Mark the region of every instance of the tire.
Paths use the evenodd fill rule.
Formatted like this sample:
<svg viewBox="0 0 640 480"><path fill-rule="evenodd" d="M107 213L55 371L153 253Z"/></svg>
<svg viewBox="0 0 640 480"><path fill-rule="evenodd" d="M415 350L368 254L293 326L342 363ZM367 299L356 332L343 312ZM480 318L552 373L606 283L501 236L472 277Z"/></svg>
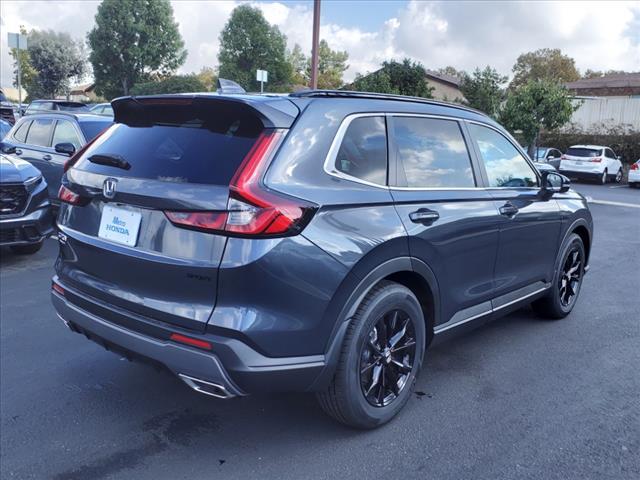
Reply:
<svg viewBox="0 0 640 480"><path fill-rule="evenodd" d="M27 255L34 254L42 248L43 242L38 242L40 243L25 245L15 245L10 247L11 251L16 254L21 255Z"/></svg>
<svg viewBox="0 0 640 480"><path fill-rule="evenodd" d="M616 174L614 181L618 184L622 181L623 175L623 171L621 167Z"/></svg>
<svg viewBox="0 0 640 480"><path fill-rule="evenodd" d="M606 184L608 179L608 171L605 169L603 173L599 179L599 183L602 185Z"/></svg>
<svg viewBox="0 0 640 480"><path fill-rule="evenodd" d="M383 281L374 287L362 301L347 330L336 372L329 387L324 391L317 393L319 404L327 414L343 424L360 429L369 429L377 427L391 420L404 406L410 398L423 359L425 348L425 320L419 303L414 294L404 286L393 282ZM394 349L380 347L391 345L394 335L387 342L387 329L401 333L404 324L404 335L397 339L396 347L404 353L392 353ZM395 382L391 381L395 371L398 376ZM408 322L403 324L404 317L408 317ZM375 384L376 372L379 382ZM400 364L400 355L405 355ZM404 370L396 366L404 366Z"/></svg>
<svg viewBox="0 0 640 480"><path fill-rule="evenodd" d="M556 320L566 317L572 310L578 299L584 276L584 269L586 257L584 245L581 238L575 233L569 236L565 242L556 261L556 266L551 288L546 296L532 303L533 310L540 316L547 319ZM577 252L579 264L576 271L573 256ZM573 290L573 296L567 301L569 292Z"/></svg>

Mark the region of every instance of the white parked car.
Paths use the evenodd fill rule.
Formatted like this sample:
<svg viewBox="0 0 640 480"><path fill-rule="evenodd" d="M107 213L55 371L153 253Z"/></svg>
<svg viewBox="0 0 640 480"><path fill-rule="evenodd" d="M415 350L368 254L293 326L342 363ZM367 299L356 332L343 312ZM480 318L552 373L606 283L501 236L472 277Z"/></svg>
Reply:
<svg viewBox="0 0 640 480"><path fill-rule="evenodd" d="M630 169L628 175L628 185L631 187L640 188L640 158L635 163L631 164Z"/></svg>
<svg viewBox="0 0 640 480"><path fill-rule="evenodd" d="M601 184L605 184L607 181L612 180L618 183L622 180L623 174L621 159L617 157L611 148L603 146L587 145L576 145L569 148L561 158L559 169L560 173L573 178L598 180Z"/></svg>

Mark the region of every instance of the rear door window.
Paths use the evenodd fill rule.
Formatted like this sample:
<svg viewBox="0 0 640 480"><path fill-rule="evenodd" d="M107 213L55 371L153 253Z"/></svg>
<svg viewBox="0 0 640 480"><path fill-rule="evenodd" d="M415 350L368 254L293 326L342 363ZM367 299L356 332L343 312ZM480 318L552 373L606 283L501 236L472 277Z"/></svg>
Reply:
<svg viewBox="0 0 640 480"><path fill-rule="evenodd" d="M538 178L532 167L507 138L493 129L469 122L469 130L477 146L484 164L491 187L533 187L538 186Z"/></svg>
<svg viewBox="0 0 640 480"><path fill-rule="evenodd" d="M353 119L350 123L342 140L335 162L335 169L349 176L379 185L387 185L387 144L385 120L384 116L368 116Z"/></svg>
<svg viewBox="0 0 640 480"><path fill-rule="evenodd" d="M29 127L32 122L33 121L26 121L21 124L20 124L16 130L13 134L14 139L21 143L25 143L26 142L26 138Z"/></svg>
<svg viewBox="0 0 640 480"><path fill-rule="evenodd" d="M107 175L140 178L185 183L228 185L235 172L255 142L264 127L259 119L236 108L219 109L211 106L199 108L181 107L160 107L136 115L127 122L113 125L86 151L75 167L81 170ZM90 162L89 158L96 154L121 157L129 163L130 169L125 169Z"/></svg>
<svg viewBox="0 0 640 480"><path fill-rule="evenodd" d="M470 157L461 131L457 121L414 117L394 117L392 121L393 143L398 163L398 185L414 188L463 188L476 187Z"/></svg>
<svg viewBox="0 0 640 480"><path fill-rule="evenodd" d="M32 121L32 124L27 134L26 143L32 145L48 147L50 146L51 132L53 125L53 119L39 118Z"/></svg>

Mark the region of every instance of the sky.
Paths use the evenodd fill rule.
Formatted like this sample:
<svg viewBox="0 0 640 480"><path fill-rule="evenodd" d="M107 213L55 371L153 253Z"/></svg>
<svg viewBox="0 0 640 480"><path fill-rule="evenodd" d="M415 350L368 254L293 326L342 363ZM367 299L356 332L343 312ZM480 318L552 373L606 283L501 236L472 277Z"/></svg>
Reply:
<svg viewBox="0 0 640 480"><path fill-rule="evenodd" d="M468 70L489 65L508 75L519 54L542 48L558 48L575 59L578 69L640 71L640 2L595 1L579 2L568 1L496 2L474 1L465 2L397 1L353 1L321 0L321 39L325 39L333 49L346 50L349 55L349 67L344 77L347 82L357 74L375 70L383 60L409 57L420 62L429 70L451 65L458 69ZM268 21L286 34L289 49L298 42L307 53L311 47L313 5L312 1L271 1L171 0L175 17L188 50L188 58L179 73L198 72L203 66L216 67L219 47L218 37L232 10L241 3L250 3L260 8ZM7 45L7 32L16 32L22 24L28 29L50 29L67 32L76 39L86 39L86 34L94 26L94 18L99 1L87 0L28 1L2 0L0 4L0 50L1 84L7 86L12 82L12 67Z"/></svg>

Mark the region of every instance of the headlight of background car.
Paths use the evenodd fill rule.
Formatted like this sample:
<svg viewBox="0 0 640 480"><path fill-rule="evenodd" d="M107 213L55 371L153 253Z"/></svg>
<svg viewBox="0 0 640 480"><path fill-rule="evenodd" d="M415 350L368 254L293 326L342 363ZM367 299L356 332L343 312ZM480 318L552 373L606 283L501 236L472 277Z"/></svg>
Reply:
<svg viewBox="0 0 640 480"><path fill-rule="evenodd" d="M38 185L42 182L42 175L38 175L38 176L31 177L27 179L24 183L24 184L26 188L29 193L33 192Z"/></svg>

